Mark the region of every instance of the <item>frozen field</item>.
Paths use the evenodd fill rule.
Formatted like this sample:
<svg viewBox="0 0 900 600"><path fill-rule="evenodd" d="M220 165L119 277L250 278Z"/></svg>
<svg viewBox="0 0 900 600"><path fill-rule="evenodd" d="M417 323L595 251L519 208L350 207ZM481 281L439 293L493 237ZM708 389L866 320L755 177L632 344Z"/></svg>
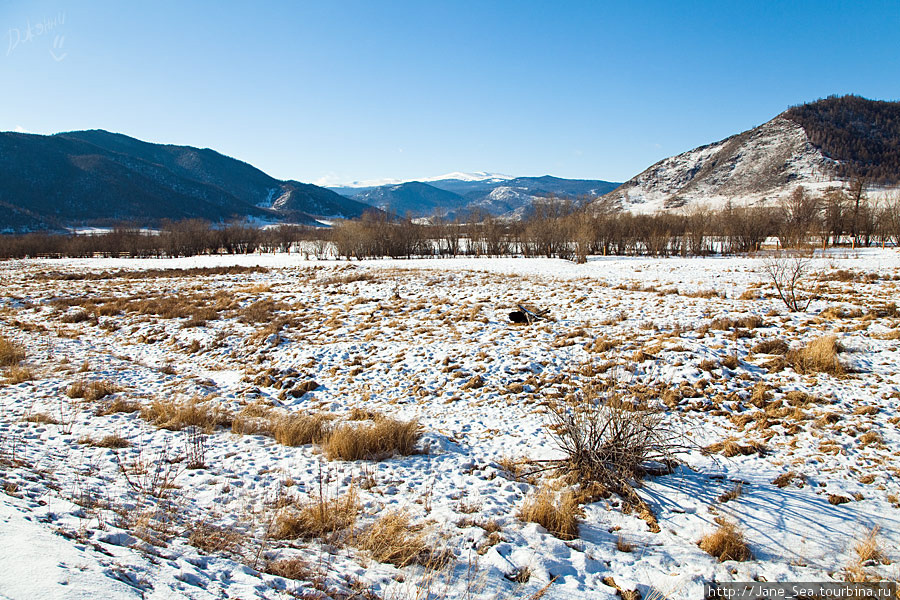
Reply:
<svg viewBox="0 0 900 600"><path fill-rule="evenodd" d="M7 363L0 391L0 598L396 598L626 598L699 598L707 581L806 581L899 578L900 542L900 311L900 252L890 250L836 251L811 261L821 290L806 312L788 312L762 271L762 258L651 259L596 258L583 265L551 259L476 259L340 262L303 261L295 255L220 256L165 260L37 260L0 262L0 335L26 352ZM529 461L561 457L547 429L549 402L566 402L589 384L605 382L626 401L660 409L684 448L674 473L648 478L636 489L649 514L614 494L582 503L576 536L565 540L522 518L521 509L542 488L563 496L567 484L549 472L531 475ZM421 433L410 455L377 456L378 460L340 460L319 438L308 444L278 433L277 421L304 414L328 430L417 420ZM738 524L753 557L720 562L697 545L717 527L717 520ZM802 368L797 350L832 334L840 351L833 369ZM287 517L318 509L342 514L346 519L317 534L287 527ZM506 316L518 302L549 310L553 320L514 326ZM374 540L389 516L396 527L381 537L419 549L403 559L381 551ZM166 408L202 414L202 429L180 428ZM872 534L877 551L862 557L859 546Z"/></svg>

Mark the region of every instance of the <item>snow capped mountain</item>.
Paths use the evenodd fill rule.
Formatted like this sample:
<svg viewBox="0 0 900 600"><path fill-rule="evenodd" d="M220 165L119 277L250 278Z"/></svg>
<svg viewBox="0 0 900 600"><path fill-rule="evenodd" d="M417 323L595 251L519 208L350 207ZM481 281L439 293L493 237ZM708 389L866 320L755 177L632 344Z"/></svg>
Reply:
<svg viewBox="0 0 900 600"><path fill-rule="evenodd" d="M498 183L513 178L512 176L494 173L482 172L474 172L470 173L460 172L454 172L426 178L407 179L387 178L371 180L360 180L342 184L326 186L330 189L336 189L373 188L392 185L397 185L412 182L423 182L428 183L435 182L448 181Z"/></svg>
<svg viewBox="0 0 900 600"><path fill-rule="evenodd" d="M605 200L613 200L624 210L646 213L695 205L719 207L729 201L741 204L769 204L789 194L799 185L813 192L820 192L829 187L842 186L855 174L866 176L873 196L884 192L885 187L900 180L900 103L873 101L854 96L830 98L792 108L756 128L660 161L605 196Z"/></svg>

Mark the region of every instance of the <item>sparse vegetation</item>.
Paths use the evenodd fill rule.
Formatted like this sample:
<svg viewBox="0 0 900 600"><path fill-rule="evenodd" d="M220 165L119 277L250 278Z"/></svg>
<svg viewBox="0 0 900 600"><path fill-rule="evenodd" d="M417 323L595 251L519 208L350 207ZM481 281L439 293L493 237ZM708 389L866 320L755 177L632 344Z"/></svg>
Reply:
<svg viewBox="0 0 900 600"><path fill-rule="evenodd" d="M352 422L342 424L334 428L323 444L323 452L330 460L380 460L396 454L409 455L415 453L415 447L421 435L421 428L416 420L403 421L382 417L372 422Z"/></svg>
<svg viewBox="0 0 900 600"><path fill-rule="evenodd" d="M736 523L720 518L716 518L718 527L715 531L704 536L698 543L701 549L722 562L731 560L736 561L746 561L752 558L752 554L744 539L743 534Z"/></svg>
<svg viewBox="0 0 900 600"><path fill-rule="evenodd" d="M193 426L206 433L210 433L219 427L231 427L232 417L228 411L218 406L213 401L194 397L190 399L173 400L155 399L150 403L141 407L141 417L159 428L177 431Z"/></svg>
<svg viewBox="0 0 900 600"><path fill-rule="evenodd" d="M838 353L842 351L842 347L838 342L836 336L823 336L797 349L788 351L785 357L788 363L792 365L796 371L802 374L819 373L826 373L838 377L846 375L846 370L838 358Z"/></svg>
<svg viewBox="0 0 900 600"><path fill-rule="evenodd" d="M24 348L19 344L0 335L0 366L12 367L24 360L26 355Z"/></svg>
<svg viewBox="0 0 900 600"><path fill-rule="evenodd" d="M578 503L576 493L570 489L558 492L545 485L534 494L526 499L520 511L519 516L522 520L539 524L556 537L566 540L575 539L578 535L578 519L583 513Z"/></svg>

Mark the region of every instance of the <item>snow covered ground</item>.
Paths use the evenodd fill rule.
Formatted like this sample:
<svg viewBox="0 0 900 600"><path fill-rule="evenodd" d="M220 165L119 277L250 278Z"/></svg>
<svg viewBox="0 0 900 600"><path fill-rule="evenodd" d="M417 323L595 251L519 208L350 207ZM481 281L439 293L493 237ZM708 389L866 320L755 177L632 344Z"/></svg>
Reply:
<svg viewBox="0 0 900 600"><path fill-rule="evenodd" d="M900 470L897 465L900 386L900 314L897 309L900 252L889 250L832 251L811 261L822 288L807 312L789 313L762 272L764 258L594 258L584 265L549 259L471 259L343 262L302 260L298 255L219 256L164 260L33 260L0 262L0 335L25 349L24 361L5 368L0 397L0 598L606 598L657 593L670 598L699 598L705 581L840 581L851 575L895 579L900 575ZM647 479L637 490L656 518L659 531L615 495L584 505L576 539L564 540L519 517L523 504L549 477L514 474L516 460L560 457L547 430L547 404L607 378L626 397L661 407L687 446L674 473ZM255 410L323 413L343 424L370 410L400 420L417 419L423 431L415 454L376 461L329 460L318 444L292 446L225 426L201 435L156 427L147 415L154 401L195 398L232 416ZM399 508L444 560L437 569L377 562L360 540L378 518ZM280 513L318 497L335 498L355 493L361 512L340 535L296 538L272 535ZM846 375L796 371L791 362L751 349L764 341L785 340L794 350L825 335L837 335ZM753 555L752 560L719 562L697 546L720 516L739 524ZM551 309L553 320L517 327L506 316L520 302ZM855 546L875 527L883 556L860 562ZM725 453L716 443L728 440L741 451Z"/></svg>

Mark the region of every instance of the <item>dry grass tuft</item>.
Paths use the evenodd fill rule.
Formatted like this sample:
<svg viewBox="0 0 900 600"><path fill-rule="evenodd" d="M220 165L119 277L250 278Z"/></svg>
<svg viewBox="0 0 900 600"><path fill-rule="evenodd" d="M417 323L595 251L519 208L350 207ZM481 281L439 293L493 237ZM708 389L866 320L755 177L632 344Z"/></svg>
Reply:
<svg viewBox="0 0 900 600"><path fill-rule="evenodd" d="M380 517L360 534L356 540L356 545L362 550L370 552L374 560L381 563L390 563L400 568L413 564L432 565L439 562L441 558L427 545L427 533L420 527L412 526L408 513L401 511L392 511Z"/></svg>
<svg viewBox="0 0 900 600"><path fill-rule="evenodd" d="M188 537L188 542L193 546L208 554L228 553L235 549L241 542L243 536L232 528L215 525L205 522L191 524L191 531Z"/></svg>
<svg viewBox="0 0 900 600"><path fill-rule="evenodd" d="M333 536L352 527L355 523L361 507L356 489L351 487L345 494L334 498L314 498L303 504L298 509L293 507L284 509L276 517L270 534L274 539L323 538Z"/></svg>
<svg viewBox="0 0 900 600"><path fill-rule="evenodd" d="M315 577L315 572L309 562L301 556L295 556L290 558L280 559L267 563L264 569L266 573L287 579L309 581ZM319 598L318 594L317 596L302 596L309 598Z"/></svg>
<svg viewBox="0 0 900 600"><path fill-rule="evenodd" d="M860 564L873 563L889 564L885 554L882 549L878 536L880 529L876 526L867 531L859 542L854 547L854 551L857 555Z"/></svg>
<svg viewBox="0 0 900 600"><path fill-rule="evenodd" d="M323 441L323 451L329 460L380 460L397 454L410 455L415 452L415 446L421 435L421 429L417 420L401 421L385 417L381 417L373 422L356 422L346 423L334 428L329 436Z"/></svg>
<svg viewBox="0 0 900 600"><path fill-rule="evenodd" d="M24 349L21 345L14 342L5 337L0 336L0 366L15 366L20 362L25 359L26 354Z"/></svg>
<svg viewBox="0 0 900 600"><path fill-rule="evenodd" d="M752 554L744 539L743 534L736 523L719 518L715 521L720 525L717 530L703 537L698 543L700 548L721 562L729 560L740 561L745 561L752 558Z"/></svg>
<svg viewBox="0 0 900 600"><path fill-rule="evenodd" d="M797 372L802 374L823 373L830 374L837 377L842 377L847 373L837 356L842 349L835 336L823 336L796 350L789 350L785 358L794 368Z"/></svg>
<svg viewBox="0 0 900 600"><path fill-rule="evenodd" d="M789 349L789 345L785 340L774 338L770 338L761 341L751 347L751 351L758 354L783 355L787 353Z"/></svg>
<svg viewBox="0 0 900 600"><path fill-rule="evenodd" d="M576 494L570 489L558 493L546 486L542 486L537 493L526 499L518 516L523 520L536 523L542 526L553 535L564 540L570 540L578 537L578 518L584 514L577 501Z"/></svg>
<svg viewBox="0 0 900 600"><path fill-rule="evenodd" d="M95 411L95 415L100 416L105 416L118 413L130 413L140 410L141 406L138 402L120 397L116 397L98 407Z"/></svg>
<svg viewBox="0 0 900 600"><path fill-rule="evenodd" d="M33 380L35 377L34 373L30 368L21 366L13 366L8 368L5 374L5 378L4 383L13 385Z"/></svg>
<svg viewBox="0 0 900 600"><path fill-rule="evenodd" d="M59 420L52 416L48 413L39 412L28 415L24 418L25 421L30 422L41 424L51 424L55 425L59 424Z"/></svg>
<svg viewBox="0 0 900 600"><path fill-rule="evenodd" d="M177 431L190 427L196 427L206 433L210 433L218 427L230 427L232 422L232 416L227 410L215 405L211 402L197 397L186 400L155 400L141 408L141 418L162 429Z"/></svg>
<svg viewBox="0 0 900 600"><path fill-rule="evenodd" d="M319 412L317 413L290 413L274 418L271 422L271 430L276 442L286 446L299 446L314 443L319 443L328 438L330 428L329 424L332 416L326 413Z"/></svg>
<svg viewBox="0 0 900 600"><path fill-rule="evenodd" d="M794 482L794 480L799 480L798 486L802 487L803 483L805 480L803 476L793 471L789 471L774 478L771 483L780 488L786 487Z"/></svg>
<svg viewBox="0 0 900 600"><path fill-rule="evenodd" d="M93 402L117 392L122 389L112 382L105 380L87 382L80 380L70 385L66 391L67 396L71 398L81 398Z"/></svg>
<svg viewBox="0 0 900 600"><path fill-rule="evenodd" d="M81 443L95 447L118 449L129 447L131 445L129 441L119 434L109 434L98 440L89 437L85 437L78 440Z"/></svg>
<svg viewBox="0 0 900 600"><path fill-rule="evenodd" d="M742 484L739 482L730 489L722 493L718 498L718 502L723 503L728 502L737 498L741 495L743 491Z"/></svg>

